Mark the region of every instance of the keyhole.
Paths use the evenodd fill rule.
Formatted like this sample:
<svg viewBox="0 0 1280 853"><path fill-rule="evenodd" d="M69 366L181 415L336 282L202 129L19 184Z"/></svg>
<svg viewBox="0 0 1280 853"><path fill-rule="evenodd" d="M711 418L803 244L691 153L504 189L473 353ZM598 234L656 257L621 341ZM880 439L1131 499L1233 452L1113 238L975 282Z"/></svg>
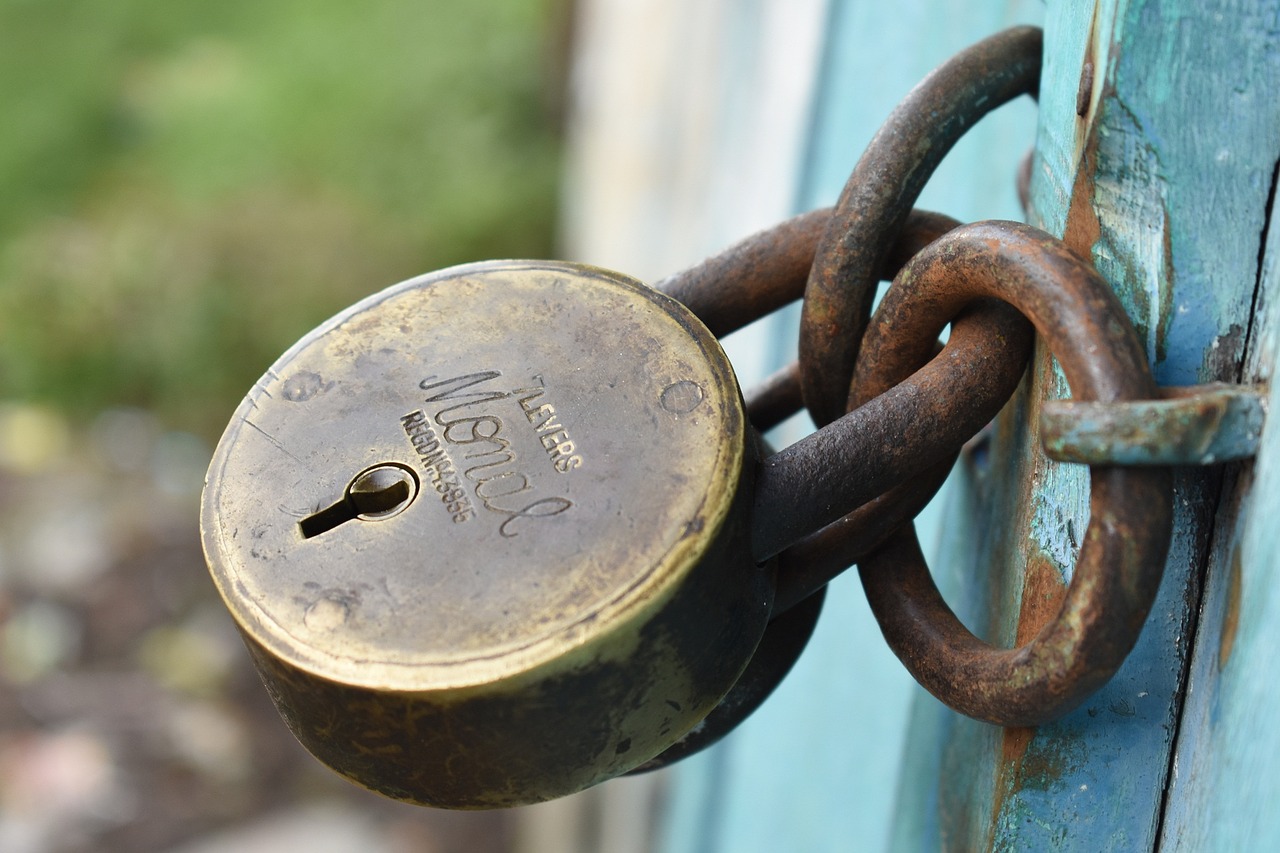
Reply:
<svg viewBox="0 0 1280 853"><path fill-rule="evenodd" d="M392 517L405 509L415 497L418 489L417 477L410 468L394 463L387 463L367 469L356 476L347 487L342 499L302 520L298 526L304 539L313 538L352 520L377 521Z"/></svg>

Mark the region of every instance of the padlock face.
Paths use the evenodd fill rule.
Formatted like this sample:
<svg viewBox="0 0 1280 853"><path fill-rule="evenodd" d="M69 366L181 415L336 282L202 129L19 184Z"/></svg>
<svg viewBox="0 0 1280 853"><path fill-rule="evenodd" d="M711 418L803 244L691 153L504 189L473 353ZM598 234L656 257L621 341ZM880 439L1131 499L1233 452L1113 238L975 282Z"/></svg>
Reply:
<svg viewBox="0 0 1280 853"><path fill-rule="evenodd" d="M454 268L396 285L350 308L300 341L254 387L231 421L211 464L202 510L202 537L211 572L285 718L312 753L362 784L417 803L461 807L516 805L568 793L646 761L698 721L734 681L764 630L771 585L766 570L752 565L745 540L750 445L737 384L717 342L682 306L630 279L594 268L544 262L498 262Z"/></svg>

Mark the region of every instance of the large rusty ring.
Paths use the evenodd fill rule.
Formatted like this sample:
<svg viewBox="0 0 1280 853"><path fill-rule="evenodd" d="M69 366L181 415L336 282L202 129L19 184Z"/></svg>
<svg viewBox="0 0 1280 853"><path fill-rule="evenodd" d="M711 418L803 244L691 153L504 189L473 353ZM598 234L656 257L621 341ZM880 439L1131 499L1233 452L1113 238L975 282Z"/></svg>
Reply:
<svg viewBox="0 0 1280 853"><path fill-rule="evenodd" d="M928 571L912 525L901 530L859 565L863 586L889 645L924 687L956 711L997 725L1025 726L1043 723L1070 711L1112 676L1136 642L1161 581L1171 530L1171 475L1168 469L1091 466L1090 521L1061 610L1030 642L1015 649L1001 649L985 643L965 628L941 597ZM1010 302L1031 320L1063 368L1075 399L1107 402L1154 397L1155 389L1142 346L1119 301L1094 269L1050 235L1018 223L984 222L959 228L929 246L902 270L882 302L860 354L850 399L866 400L905 377L930 358L934 338L957 312L975 298L994 297Z"/></svg>

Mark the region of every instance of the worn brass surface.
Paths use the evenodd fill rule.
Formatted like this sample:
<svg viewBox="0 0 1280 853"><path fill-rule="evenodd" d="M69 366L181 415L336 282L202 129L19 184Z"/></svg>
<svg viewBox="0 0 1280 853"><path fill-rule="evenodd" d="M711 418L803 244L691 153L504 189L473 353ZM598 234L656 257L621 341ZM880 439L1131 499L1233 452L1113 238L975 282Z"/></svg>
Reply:
<svg viewBox="0 0 1280 853"><path fill-rule="evenodd" d="M683 306L625 277L582 266L543 262L496 262L453 268L392 287L342 313L299 342L268 371L238 409L214 456L202 508L202 537L211 572L282 712L300 739L323 760L367 786L413 801L456 807L515 805L565 794L646 761L695 724L733 683L758 641L770 606L771 577L750 558L746 525L751 454L739 390L717 341Z"/></svg>

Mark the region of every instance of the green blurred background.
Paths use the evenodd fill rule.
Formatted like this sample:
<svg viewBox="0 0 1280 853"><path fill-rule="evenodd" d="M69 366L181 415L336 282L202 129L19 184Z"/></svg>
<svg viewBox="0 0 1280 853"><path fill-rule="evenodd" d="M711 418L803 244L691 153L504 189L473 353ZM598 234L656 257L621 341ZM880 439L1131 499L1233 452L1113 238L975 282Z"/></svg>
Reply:
<svg viewBox="0 0 1280 853"><path fill-rule="evenodd" d="M167 424L214 441L240 397L283 349L320 321L369 292L431 269L488 257L544 257L554 253L559 109L569 13L564 0L485 0L481 2L304 0L192 2L157 0L0 0L0 399L47 403L78 416L123 403L152 409Z"/></svg>
<svg viewBox="0 0 1280 853"><path fill-rule="evenodd" d="M319 322L374 291L432 269L481 258L554 256L560 126L572 0L303 0L192 2L149 0L0 0L0 851L7 853L230 853L273 853L279 849L495 853L511 849L518 821L504 813L460 814L413 808L359 790L306 755L276 714L205 571L197 528L199 492L211 449L246 390L285 349Z"/></svg>

